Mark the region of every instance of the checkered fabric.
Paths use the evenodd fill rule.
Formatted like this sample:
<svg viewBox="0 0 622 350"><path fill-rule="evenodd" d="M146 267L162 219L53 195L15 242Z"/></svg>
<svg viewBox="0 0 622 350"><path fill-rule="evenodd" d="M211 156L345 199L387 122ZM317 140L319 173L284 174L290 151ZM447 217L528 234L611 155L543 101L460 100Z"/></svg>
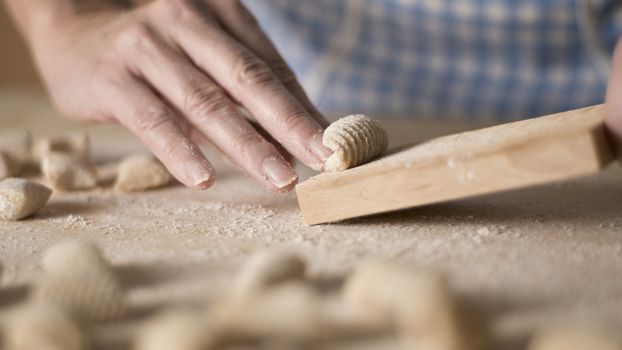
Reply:
<svg viewBox="0 0 622 350"><path fill-rule="evenodd" d="M535 0L247 0L245 2L297 74L313 101L326 113L357 113L417 117L513 119L550 113L603 102L606 87L607 61L622 30L622 0Z"/></svg>

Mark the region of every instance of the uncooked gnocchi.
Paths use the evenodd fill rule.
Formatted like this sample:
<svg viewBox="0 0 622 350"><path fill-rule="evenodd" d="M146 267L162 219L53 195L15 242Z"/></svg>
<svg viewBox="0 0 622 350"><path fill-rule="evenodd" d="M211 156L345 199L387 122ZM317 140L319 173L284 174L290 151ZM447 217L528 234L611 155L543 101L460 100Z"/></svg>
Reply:
<svg viewBox="0 0 622 350"><path fill-rule="evenodd" d="M250 257L237 276L235 284L235 295L239 297L245 297L252 296L261 291L269 287L286 281L304 278L306 270L306 264L304 260L295 253L283 250L268 250L256 253Z"/></svg>
<svg viewBox="0 0 622 350"><path fill-rule="evenodd" d="M68 153L56 152L52 152L42 156L40 165L42 172L51 186L55 189L63 191L80 190L84 190L93 188L97 185L98 177L96 169L92 163L87 159L81 156Z"/></svg>
<svg viewBox="0 0 622 350"><path fill-rule="evenodd" d="M17 178L11 178L0 181L0 219L5 221L22 219L35 213L47 203L52 193L50 189L36 182L25 179Z"/></svg>
<svg viewBox="0 0 622 350"><path fill-rule="evenodd" d="M55 305L81 320L90 321L107 321L121 318L126 312L126 292L119 282L110 265L104 258L100 250L93 243L81 241L72 241L63 243L51 248L45 255L43 259L43 269L45 274L36 287L35 292L35 298L39 301Z"/></svg>
<svg viewBox="0 0 622 350"><path fill-rule="evenodd" d="M323 144L328 148L334 152L326 161L324 165L324 170L331 172L344 170L359 165L366 163L385 152L388 146L388 137L386 132L381 125L372 119L364 115L352 115L340 119L333 123L324 131L323 140Z"/></svg>
<svg viewBox="0 0 622 350"><path fill-rule="evenodd" d="M13 350L78 350L85 349L85 340L81 331L77 324L66 314L60 309L50 305L36 303L32 304L28 304L14 311L9 317L5 324L4 335L4 349Z"/></svg>
<svg viewBox="0 0 622 350"><path fill-rule="evenodd" d="M8 153L4 151L0 150L0 180L19 175L22 168L22 164L18 162L15 158Z"/></svg>
<svg viewBox="0 0 622 350"><path fill-rule="evenodd" d="M424 349L461 350L474 350L484 348L487 340L487 330L483 322L477 317L471 318L471 314L450 290L443 276L433 271L409 271L399 266L384 262L370 262L359 267L346 282L344 289L344 300L360 317L379 324L388 324L397 328L403 340L408 344L409 348Z"/></svg>
<svg viewBox="0 0 622 350"><path fill-rule="evenodd" d="M0 151L8 155L16 162L22 165L29 163L32 159L32 137L29 131L22 129L5 129L0 131Z"/></svg>
<svg viewBox="0 0 622 350"><path fill-rule="evenodd" d="M32 155L35 160L40 161L47 155L51 153L62 153L85 159L90 159L90 140L87 133L76 133L67 135L47 137L42 138L36 141L32 151Z"/></svg>
<svg viewBox="0 0 622 350"><path fill-rule="evenodd" d="M157 160L151 156L139 154L127 157L120 164L118 168L116 187L117 189L125 192L142 191L149 189L161 187L166 185L171 181L171 176L167 169Z"/></svg>

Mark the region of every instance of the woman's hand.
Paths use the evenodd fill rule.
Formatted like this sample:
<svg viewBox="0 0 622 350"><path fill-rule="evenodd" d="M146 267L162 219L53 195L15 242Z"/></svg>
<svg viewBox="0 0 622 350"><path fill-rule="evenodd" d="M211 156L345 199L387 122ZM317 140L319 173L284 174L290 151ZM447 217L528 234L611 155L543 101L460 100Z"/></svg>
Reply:
<svg viewBox="0 0 622 350"><path fill-rule="evenodd" d="M311 168L320 169L331 152L322 145L322 132L327 123L308 100L294 76L246 8L238 0L157 0L146 6L133 9L114 7L94 12L75 11L48 30L32 36L30 43L39 67L55 103L66 114L83 120L118 121L136 134L180 181L190 187L204 189L213 183L215 170L196 145L197 140L204 138L250 176L274 191L289 191L295 184L298 176L278 149L276 143ZM259 129L249 122L241 105L258 121Z"/></svg>

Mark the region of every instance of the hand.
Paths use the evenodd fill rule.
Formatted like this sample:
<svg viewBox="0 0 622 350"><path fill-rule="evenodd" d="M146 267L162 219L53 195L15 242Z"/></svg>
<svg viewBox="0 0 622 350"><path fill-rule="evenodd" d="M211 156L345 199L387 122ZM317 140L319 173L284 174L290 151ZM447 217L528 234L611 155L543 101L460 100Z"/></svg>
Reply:
<svg viewBox="0 0 622 350"><path fill-rule="evenodd" d="M618 154L622 154L620 151L622 150L622 39L620 39L617 44L612 60L612 68L609 79L605 107L605 123L608 129L609 133L612 137Z"/></svg>
<svg viewBox="0 0 622 350"><path fill-rule="evenodd" d="M246 8L237 0L156 0L147 6L131 9L112 8L91 13L77 12L51 30L31 41L36 60L55 103L67 115L85 120L117 121L135 133L180 181L189 187L204 189L213 183L215 170L196 145L197 140L206 139L247 174L270 189L281 192L292 189L298 176L271 139L261 135L269 135L287 151L312 168L320 169L331 152L322 145L322 130L328 123L311 104L294 76ZM241 106L250 112L262 130L258 130L245 116Z"/></svg>

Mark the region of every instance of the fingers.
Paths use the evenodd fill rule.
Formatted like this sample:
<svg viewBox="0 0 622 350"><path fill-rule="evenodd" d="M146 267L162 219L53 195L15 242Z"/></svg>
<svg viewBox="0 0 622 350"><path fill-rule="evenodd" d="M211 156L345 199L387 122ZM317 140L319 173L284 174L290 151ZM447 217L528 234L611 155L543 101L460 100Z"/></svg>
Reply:
<svg viewBox="0 0 622 350"><path fill-rule="evenodd" d="M279 153L287 162L291 164L294 159L292 158L291 154L278 143L262 126L253 120L249 120L250 123L257 132L269 142L274 145Z"/></svg>
<svg viewBox="0 0 622 350"><path fill-rule="evenodd" d="M185 20L175 24L174 39L196 64L226 90L227 93L244 105L264 128L291 153L305 164L319 170L331 152L322 143L322 127L283 85L265 62L238 43L213 22L202 18L184 17ZM183 2L179 2L177 6L185 6ZM167 23L161 25L172 25Z"/></svg>
<svg viewBox="0 0 622 350"><path fill-rule="evenodd" d="M145 85L141 81L131 79L123 84L121 91L111 104L111 111L118 119L124 125L140 138L143 142L179 181L189 187L197 189L206 189L214 183L214 169L196 145L185 135L177 124L176 117L170 108L164 103Z"/></svg>
<svg viewBox="0 0 622 350"><path fill-rule="evenodd" d="M293 72L286 63L267 36L260 27L254 16L250 12L240 1L234 0L228 0L218 3L218 6L214 6L214 11L227 31L236 39L247 47L266 62L281 82L290 92L310 113L321 126L326 127L330 124L319 112L311 102L296 78Z"/></svg>
<svg viewBox="0 0 622 350"><path fill-rule="evenodd" d="M240 112L234 103L218 85L194 66L184 57L155 34L149 34L148 38L142 41L142 48L137 57L127 58L134 63L133 68L186 117L190 124L200 131L206 138L235 164L256 180L272 190L281 192L292 189L298 177L295 171L274 146L258 133Z"/></svg>
<svg viewBox="0 0 622 350"><path fill-rule="evenodd" d="M619 41L614 54L612 62L612 69L610 75L607 92L605 108L606 114L605 122L609 130L612 135L617 146L618 146L619 154L622 154L622 127L622 40Z"/></svg>

